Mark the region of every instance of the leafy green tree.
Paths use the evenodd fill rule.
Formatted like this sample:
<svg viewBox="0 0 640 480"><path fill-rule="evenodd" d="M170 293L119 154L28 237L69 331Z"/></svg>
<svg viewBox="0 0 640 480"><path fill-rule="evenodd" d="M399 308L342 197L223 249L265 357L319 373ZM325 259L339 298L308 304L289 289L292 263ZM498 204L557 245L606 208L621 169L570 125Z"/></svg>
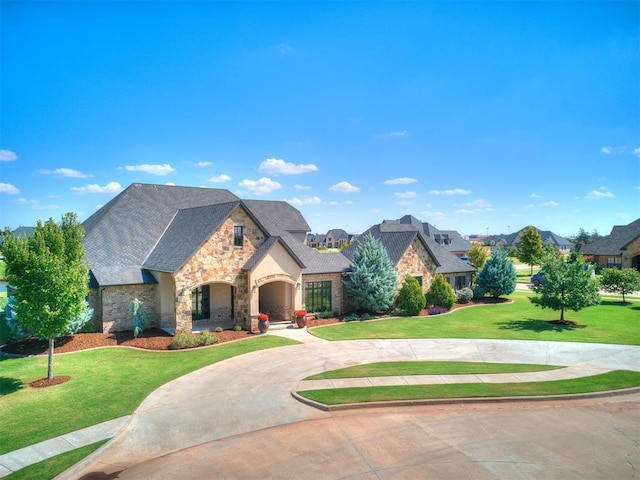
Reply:
<svg viewBox="0 0 640 480"><path fill-rule="evenodd" d="M446 280L444 276L440 274L436 274L428 291L425 296L427 305L439 306L447 309L450 310L455 302L455 294L450 284Z"/></svg>
<svg viewBox="0 0 640 480"><path fill-rule="evenodd" d="M496 298L502 295L510 294L515 290L517 281L517 273L515 267L509 258L506 249L498 248L492 252L491 256L485 263L476 280L476 284Z"/></svg>
<svg viewBox="0 0 640 480"><path fill-rule="evenodd" d="M393 304L397 291L397 276L392 263L383 245L374 237L370 234L366 234L356 249L352 264L352 273L345 282L346 289L351 298L356 309L373 312L383 310L388 310Z"/></svg>
<svg viewBox="0 0 640 480"><path fill-rule="evenodd" d="M487 248L480 245L481 244L474 243L472 247L468 252L468 256L470 264L479 271L483 266L489 256L489 252Z"/></svg>
<svg viewBox="0 0 640 480"><path fill-rule="evenodd" d="M84 314L86 309L85 297L88 293L88 268L83 259L84 255L83 242L84 230L74 213L66 213L58 224L52 218L44 224L39 220L32 237L15 237L7 228L4 233L2 249L6 264L6 276L15 300L13 307L18 322L32 332L39 338L49 340L48 363L48 378L53 379L53 361L54 339L65 332L71 323Z"/></svg>
<svg viewBox="0 0 640 480"><path fill-rule="evenodd" d="M404 281L396 300L396 306L406 312L407 315L414 316L419 314L421 310L425 308L426 300L419 282L413 277L407 276Z"/></svg>
<svg viewBox="0 0 640 480"><path fill-rule="evenodd" d="M569 263L561 259L554 259L544 264L545 282L533 288L535 296L530 298L532 303L543 308L549 308L553 310L560 310L560 321L565 322L564 311L568 309L577 311L600 303L600 297L598 293L598 283L591 275L591 268L580 255L575 262Z"/></svg>
<svg viewBox="0 0 640 480"><path fill-rule="evenodd" d="M606 268L601 271L600 285L602 289L610 293L621 294L623 303L625 303L625 295L636 291L640 291L640 272L633 268L624 268L620 269L614 268Z"/></svg>
<svg viewBox="0 0 640 480"><path fill-rule="evenodd" d="M518 257L520 261L531 266L531 274L533 274L533 266L540 263L544 252L542 240L540 235L536 228L532 226L528 226L520 235L520 246L518 252Z"/></svg>

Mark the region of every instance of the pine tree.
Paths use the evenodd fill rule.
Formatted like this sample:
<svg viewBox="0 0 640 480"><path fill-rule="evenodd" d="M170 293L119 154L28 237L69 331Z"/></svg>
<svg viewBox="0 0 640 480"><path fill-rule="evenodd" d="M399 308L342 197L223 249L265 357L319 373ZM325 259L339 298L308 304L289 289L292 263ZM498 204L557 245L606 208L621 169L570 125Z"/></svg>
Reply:
<svg viewBox="0 0 640 480"><path fill-rule="evenodd" d="M82 315L86 309L85 297L88 293L88 268L83 259L84 251L82 242L84 230L73 213L66 213L59 224L52 219L43 224L39 220L32 237L15 237L8 228L4 231L2 249L6 264L6 277L13 294L13 308L17 321L40 338L49 340L48 378L53 379L53 361L54 339L65 332L71 323Z"/></svg>
<svg viewBox="0 0 640 480"><path fill-rule="evenodd" d="M361 243L357 246L352 263L352 274L344 283L356 309L372 312L384 310L388 310L392 305L397 292L397 276L392 263L386 251L380 242L370 234L366 234Z"/></svg>
<svg viewBox="0 0 640 480"><path fill-rule="evenodd" d="M422 309L424 309L426 302L425 296L422 291L422 288L417 280L413 277L407 276L404 281L403 285L401 288L396 301L396 306L408 315L413 316L418 315Z"/></svg>
<svg viewBox="0 0 640 480"><path fill-rule="evenodd" d="M515 267L509 258L506 250L501 248L497 248L492 253L491 257L486 261L484 266L480 272L475 283L496 298L500 296L512 293L515 289L517 281L517 273Z"/></svg>

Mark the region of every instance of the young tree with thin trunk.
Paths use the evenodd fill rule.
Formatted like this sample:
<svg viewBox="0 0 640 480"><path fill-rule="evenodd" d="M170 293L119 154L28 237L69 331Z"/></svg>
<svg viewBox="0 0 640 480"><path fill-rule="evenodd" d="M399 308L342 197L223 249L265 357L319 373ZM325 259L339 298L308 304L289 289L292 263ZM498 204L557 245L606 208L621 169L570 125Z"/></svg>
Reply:
<svg viewBox="0 0 640 480"><path fill-rule="evenodd" d="M626 304L625 295L632 293L636 291L640 291L640 272L639 272L633 268L624 268L620 269L614 268L606 268L601 271L600 285L605 291L622 295L622 302Z"/></svg>
<svg viewBox="0 0 640 480"><path fill-rule="evenodd" d="M590 265L585 262L581 255L576 260L570 263L560 259L554 259L544 264L545 282L533 287L536 296L529 298L534 305L560 311L560 322L565 322L564 312L568 309L577 311L600 303L600 297L598 293L598 283L596 279L592 278Z"/></svg>
<svg viewBox="0 0 640 480"><path fill-rule="evenodd" d="M474 243L472 247L468 252L468 256L470 264L479 271L481 270L489 256L489 252L487 248L476 243Z"/></svg>
<svg viewBox="0 0 640 480"><path fill-rule="evenodd" d="M544 250L543 243L540 235L536 228L532 226L528 226L520 235L520 246L518 250L518 257L520 261L531 266L531 274L533 274L533 265L539 264L543 256Z"/></svg>
<svg viewBox="0 0 640 480"><path fill-rule="evenodd" d="M85 298L88 294L88 268L84 261L83 237L85 232L74 213L66 213L59 224L52 219L44 223L39 220L32 237L15 237L8 228L4 231L2 250L6 264L6 277L14 298L13 308L18 322L24 326L38 337L49 341L47 379L53 379L53 361L54 339L65 332L70 323L83 314L86 308Z"/></svg>

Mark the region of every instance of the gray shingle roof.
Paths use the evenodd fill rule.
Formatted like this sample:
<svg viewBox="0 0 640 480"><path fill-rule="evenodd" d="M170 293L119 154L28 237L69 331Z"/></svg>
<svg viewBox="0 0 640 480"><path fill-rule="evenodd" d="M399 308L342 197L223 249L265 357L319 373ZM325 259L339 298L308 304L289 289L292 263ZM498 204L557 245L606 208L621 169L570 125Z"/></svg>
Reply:
<svg viewBox="0 0 640 480"><path fill-rule="evenodd" d="M302 234L301 239L303 242L307 232L310 231L310 227L300 212L300 211L286 202L282 201L254 200L243 200L243 202L267 231L270 236L277 236L284 232L292 234Z"/></svg>
<svg viewBox="0 0 640 480"><path fill-rule="evenodd" d="M94 277L99 285L118 285L147 283L151 280L148 272L143 272L143 264L156 245L179 210L203 206L233 202L240 199L227 190L203 188L142 184L137 183L131 185L86 220L83 224L85 231L84 245L87 259Z"/></svg>
<svg viewBox="0 0 640 480"><path fill-rule="evenodd" d="M640 218L624 226L614 226L611 231L610 235L599 238L591 244L586 244L582 246L580 253L591 255L620 255L625 247L632 241L640 236Z"/></svg>

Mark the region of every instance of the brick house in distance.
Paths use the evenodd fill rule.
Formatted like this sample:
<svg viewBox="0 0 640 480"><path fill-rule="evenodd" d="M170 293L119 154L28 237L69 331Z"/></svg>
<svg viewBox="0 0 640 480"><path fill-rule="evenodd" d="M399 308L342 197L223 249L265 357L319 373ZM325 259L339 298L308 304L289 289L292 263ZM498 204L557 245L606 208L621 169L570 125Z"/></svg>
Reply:
<svg viewBox="0 0 640 480"><path fill-rule="evenodd" d="M342 314L349 304L344 292L343 279L350 267L350 257L341 253L321 253L305 244L310 227L297 209L284 201L242 200L228 190L134 183L124 190L86 220L84 246L90 270L89 303L94 310L94 323L97 330L106 332L133 329L131 306L134 299L140 300L151 325L174 332L240 325L248 330L259 313L268 313L273 320L292 320L295 310L305 308L308 312L336 311ZM385 236L387 248L400 276L408 274L421 277L424 291L429 287L433 274L439 271L449 274L451 281L468 284L473 269L421 232L404 232L403 243L398 235Z"/></svg>
<svg viewBox="0 0 640 480"><path fill-rule="evenodd" d="M586 260L593 262L596 266L601 268L612 267L621 268L632 267L640 272L640 217L627 225L621 226L614 226L608 236L601 237L592 243L583 245L580 250Z"/></svg>

